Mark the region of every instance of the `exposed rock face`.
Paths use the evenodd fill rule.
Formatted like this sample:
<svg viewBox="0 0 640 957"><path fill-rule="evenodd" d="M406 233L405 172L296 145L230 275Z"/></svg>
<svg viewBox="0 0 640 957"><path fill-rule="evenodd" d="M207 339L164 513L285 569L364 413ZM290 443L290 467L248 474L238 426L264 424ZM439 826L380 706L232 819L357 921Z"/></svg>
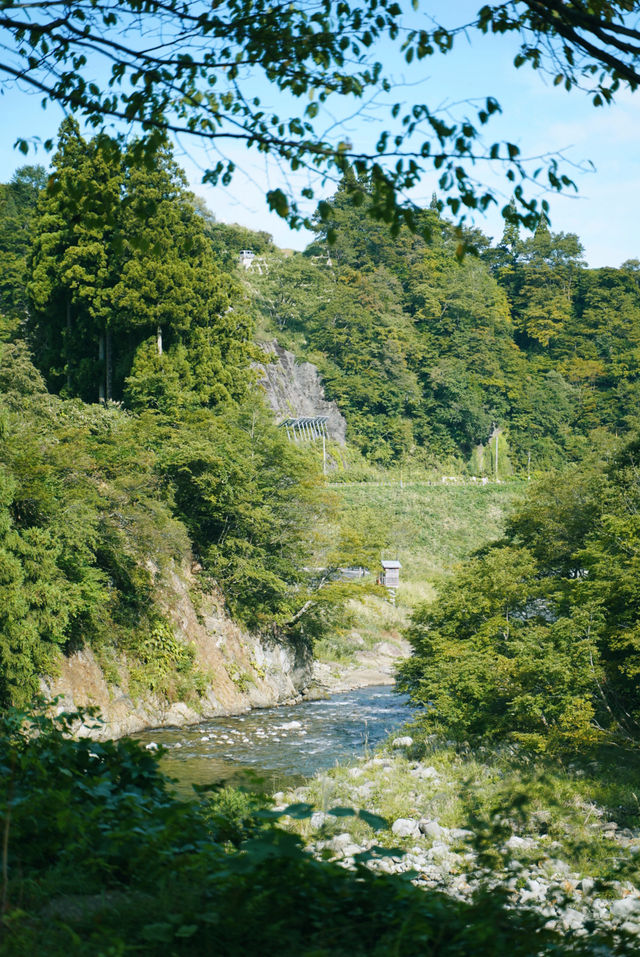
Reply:
<svg viewBox="0 0 640 957"><path fill-rule="evenodd" d="M326 400L321 378L316 367L308 362L299 363L294 354L285 350L275 340L262 345L263 350L277 357L276 362L258 366L261 376L259 382L264 389L269 403L276 414L282 418L309 416L328 416L327 433L331 439L341 444L345 444L346 430L346 422L335 403Z"/></svg>
<svg viewBox="0 0 640 957"><path fill-rule="evenodd" d="M229 619L225 613L220 596L210 594L197 614L189 591L193 580L188 570L180 569L172 574L164 590L166 614L173 620L176 639L194 647L196 665L208 678L207 692L195 703L178 701L171 704L159 695L134 699L129 692L129 675L125 656L117 664L118 677L116 683L109 683L93 651L87 648L62 660L59 675L42 682L42 689L47 698L61 697L56 706L57 712L90 705L99 707L104 723L100 729L82 728L81 733L102 739L119 737L148 727L177 726L198 722L213 716L243 712L255 707L266 707L297 700L311 680L312 659L305 650L251 635Z"/></svg>

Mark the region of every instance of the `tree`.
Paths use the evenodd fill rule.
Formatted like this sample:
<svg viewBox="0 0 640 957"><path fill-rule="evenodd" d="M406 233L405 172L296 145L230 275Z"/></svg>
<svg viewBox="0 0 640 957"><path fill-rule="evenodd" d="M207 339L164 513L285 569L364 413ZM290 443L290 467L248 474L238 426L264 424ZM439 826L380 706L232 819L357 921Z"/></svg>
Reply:
<svg viewBox="0 0 640 957"><path fill-rule="evenodd" d="M479 108L454 119L425 103L393 104L388 126L372 151L357 150L339 130L324 134L325 106L340 96L363 102L368 93L393 90L374 54L377 42L395 42L408 64L451 51L460 35L516 33L521 43L513 65L548 69L557 85L585 87L597 106L610 101L623 83L635 90L640 80L637 59L640 43L633 0L517 0L485 4L471 24L416 26L404 22L401 6L394 0L363 0L361 7L333 0L282 5L250 0L187 4L180 0L87 0L72 4L4 0L0 10L0 37L5 53L0 71L85 117L91 127L102 127L116 118L143 131L144 147L153 151L169 131L202 137L217 146L233 141L281 158L293 170L304 168L339 177L350 169L370 176L374 197L371 212L397 229L403 221L416 225L411 204L398 199L401 192L415 185L425 168L435 167L452 213L462 215L467 208L485 209L496 197L476 183L469 170L479 159L503 166L510 181L525 179L528 167L514 143L483 143L482 130L501 106L492 96ZM271 208L297 226L304 220L296 199L277 188L266 195ZM287 117L273 112L258 91L262 80L302 106ZM535 200L526 198L520 181L515 190L519 218L535 224L539 208ZM573 185L553 158L546 167L547 184L555 190ZM219 159L205 174L210 181L229 183L235 163ZM358 178L352 179L353 190L359 192ZM312 186L302 192L311 199Z"/></svg>
<svg viewBox="0 0 640 957"><path fill-rule="evenodd" d="M401 685L419 704L428 705L424 720L461 736L478 735L513 738L539 746L581 746L607 734L637 741L640 731L640 654L638 573L640 568L640 444L637 439L608 462L595 456L562 476L552 473L536 485L508 523L505 539L484 549L461 568L438 601L418 610L408 633L414 647L413 659L401 667Z"/></svg>
<svg viewBox="0 0 640 957"><path fill-rule="evenodd" d="M40 197L28 267L29 333L37 362L53 389L91 401L124 397L135 408L150 406L169 412L173 406L211 405L242 395L251 379L247 366L257 351L250 344L251 326L239 284L217 266L204 219L197 211L182 174L166 144L158 145L153 170L139 164L136 142L123 152L115 141L103 133L85 142L73 118L62 123L50 186Z"/></svg>
<svg viewBox="0 0 640 957"><path fill-rule="evenodd" d="M5 324L7 332L18 322L25 320L27 311L25 291L26 279L26 263L31 237L31 224L38 197L46 182L46 174L43 166L25 166L18 169L8 184L0 186L0 258L2 262L2 272L0 276L0 338Z"/></svg>
<svg viewBox="0 0 640 957"><path fill-rule="evenodd" d="M110 396L112 291L119 264L113 253L117 234L116 213L122 192L123 176L120 150L110 137L101 134L88 143L81 137L77 121L68 117L61 125L57 150L54 155L51 188L42 192L35 217L34 236L29 258L27 292L30 305L29 332L40 367L45 371L49 383L56 389L66 388L68 394L98 399L96 383L102 380L101 394Z"/></svg>

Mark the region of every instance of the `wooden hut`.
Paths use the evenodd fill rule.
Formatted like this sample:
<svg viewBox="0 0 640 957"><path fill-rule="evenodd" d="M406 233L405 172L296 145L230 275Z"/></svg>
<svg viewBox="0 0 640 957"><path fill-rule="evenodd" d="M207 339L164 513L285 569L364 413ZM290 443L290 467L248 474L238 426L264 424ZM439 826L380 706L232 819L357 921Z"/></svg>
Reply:
<svg viewBox="0 0 640 957"><path fill-rule="evenodd" d="M381 560L382 570L379 576L379 583L385 586L389 589L395 590L399 587L399 583L401 564L398 560Z"/></svg>

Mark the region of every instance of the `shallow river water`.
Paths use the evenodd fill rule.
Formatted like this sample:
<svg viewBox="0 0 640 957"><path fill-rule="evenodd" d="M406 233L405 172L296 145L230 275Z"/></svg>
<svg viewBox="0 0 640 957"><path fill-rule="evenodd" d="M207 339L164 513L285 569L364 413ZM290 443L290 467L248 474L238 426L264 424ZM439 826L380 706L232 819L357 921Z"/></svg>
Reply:
<svg viewBox="0 0 640 957"><path fill-rule="evenodd" d="M182 795L192 793L191 784L210 784L216 782L253 785L269 792L296 784L318 771L353 759L374 748L389 734L399 729L411 716L412 710L405 698L397 694L388 686L376 686L334 695L327 699L288 706L256 710L240 715L215 718L194 726L149 730L133 736L147 747L163 746L168 749L162 760L163 770L177 780L177 789Z"/></svg>

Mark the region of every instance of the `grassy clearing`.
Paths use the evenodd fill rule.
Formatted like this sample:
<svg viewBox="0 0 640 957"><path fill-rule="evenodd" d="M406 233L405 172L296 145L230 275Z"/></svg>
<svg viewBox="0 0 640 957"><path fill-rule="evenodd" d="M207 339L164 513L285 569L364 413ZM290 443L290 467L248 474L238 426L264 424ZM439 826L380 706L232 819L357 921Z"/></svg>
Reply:
<svg viewBox="0 0 640 957"><path fill-rule="evenodd" d="M381 642L395 643L401 639L401 635L408 622L407 609L403 606L394 606L384 599L375 595L368 595L359 600L351 599L348 608L348 628L324 637L314 643L314 655L320 661L329 663L346 664L353 662L360 652L371 650Z"/></svg>
<svg viewBox="0 0 640 957"><path fill-rule="evenodd" d="M395 607L383 598L372 595L350 603L349 627L316 643L315 652L317 659L327 662L349 663L362 651L371 649L381 642L397 643L408 623L412 610L422 603L432 601L452 568L478 548L501 535L507 514L522 494L526 483L519 482L486 486L441 486L417 482L403 485L347 485L335 487L349 523L357 527L361 516L363 523L370 520L371 511L376 513L388 544L384 551L384 557L397 557L402 563L402 582L397 594Z"/></svg>
<svg viewBox="0 0 640 957"><path fill-rule="evenodd" d="M516 481L499 485L475 486L440 486L424 483L384 486L367 484L336 487L347 512L368 508L377 511L384 523L388 543L384 557L397 557L403 565L402 580L413 587L399 593L399 600L422 597L416 587L436 583L457 564L478 548L502 534L506 515L523 493L527 483Z"/></svg>

